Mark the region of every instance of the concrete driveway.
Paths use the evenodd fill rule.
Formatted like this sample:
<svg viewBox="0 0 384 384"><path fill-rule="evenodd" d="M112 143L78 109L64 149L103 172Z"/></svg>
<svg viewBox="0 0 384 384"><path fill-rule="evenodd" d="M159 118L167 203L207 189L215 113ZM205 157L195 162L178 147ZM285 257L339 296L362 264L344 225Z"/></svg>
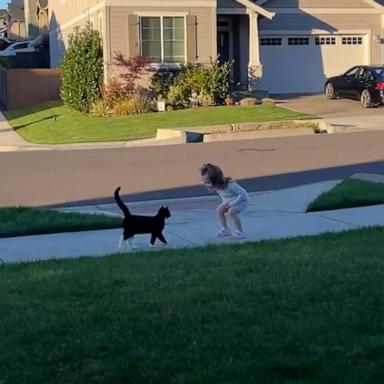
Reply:
<svg viewBox="0 0 384 384"><path fill-rule="evenodd" d="M294 110L315 115L326 120L335 127L338 131L352 131L369 129L378 130L384 129L384 106L367 109L362 108L360 102L356 100L341 99L329 100L322 94L314 95L275 95L273 98L281 105Z"/></svg>

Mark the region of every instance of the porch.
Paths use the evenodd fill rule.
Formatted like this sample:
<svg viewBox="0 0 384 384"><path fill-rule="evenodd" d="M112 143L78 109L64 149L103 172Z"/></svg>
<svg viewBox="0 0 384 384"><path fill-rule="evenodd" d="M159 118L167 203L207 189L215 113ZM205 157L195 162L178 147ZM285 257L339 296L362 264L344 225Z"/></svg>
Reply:
<svg viewBox="0 0 384 384"><path fill-rule="evenodd" d="M235 90L252 92L261 90L260 86L260 82L262 75L262 66L260 61L259 42L258 23L259 17L273 18L274 14L248 0L222 0L218 2L217 15L217 53L220 61L233 61L231 77L231 87Z"/></svg>

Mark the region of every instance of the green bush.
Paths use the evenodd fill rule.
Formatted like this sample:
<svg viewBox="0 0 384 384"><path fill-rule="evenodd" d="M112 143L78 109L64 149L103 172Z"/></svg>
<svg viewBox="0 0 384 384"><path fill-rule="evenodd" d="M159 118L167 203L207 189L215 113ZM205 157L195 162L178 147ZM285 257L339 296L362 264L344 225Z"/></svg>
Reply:
<svg viewBox="0 0 384 384"><path fill-rule="evenodd" d="M161 98L166 99L171 85L174 85L175 80L180 70L175 71L169 70L159 70L152 75L151 80L150 90L157 98Z"/></svg>
<svg viewBox="0 0 384 384"><path fill-rule="evenodd" d="M8 69L10 67L9 58L7 57L0 57L0 67L2 67Z"/></svg>
<svg viewBox="0 0 384 384"><path fill-rule="evenodd" d="M167 99L168 104L175 108L183 108L191 106L191 97L193 93L197 94L200 105L205 106L223 104L225 99L228 98L230 74L232 66L231 62L220 63L219 61L211 61L210 65L203 65L201 64L193 66L189 65L182 67L178 72L169 72L159 71L153 76L152 80L151 89L157 97L161 96Z"/></svg>
<svg viewBox="0 0 384 384"><path fill-rule="evenodd" d="M91 106L100 96L100 87L103 81L103 63L101 43L99 33L91 28L88 23L83 29L75 28L74 33L69 36L69 45L63 60L61 67L62 72L61 79L61 97L65 105L72 109L82 112L89 112Z"/></svg>
<svg viewBox="0 0 384 384"><path fill-rule="evenodd" d="M232 66L232 62L228 62L220 63L218 59L215 61L211 61L210 65L206 67L205 78L205 90L207 94L211 96L215 104L222 104L227 96L228 96L229 88L230 75Z"/></svg>

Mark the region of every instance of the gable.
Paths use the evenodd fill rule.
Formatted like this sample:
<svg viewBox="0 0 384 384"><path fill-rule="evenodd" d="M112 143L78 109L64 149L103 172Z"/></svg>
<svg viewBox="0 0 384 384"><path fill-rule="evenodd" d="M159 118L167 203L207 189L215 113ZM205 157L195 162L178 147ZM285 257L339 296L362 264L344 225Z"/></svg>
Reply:
<svg viewBox="0 0 384 384"><path fill-rule="evenodd" d="M312 0L264 0L256 2L268 8L370 8L375 7L375 1L371 0Z"/></svg>

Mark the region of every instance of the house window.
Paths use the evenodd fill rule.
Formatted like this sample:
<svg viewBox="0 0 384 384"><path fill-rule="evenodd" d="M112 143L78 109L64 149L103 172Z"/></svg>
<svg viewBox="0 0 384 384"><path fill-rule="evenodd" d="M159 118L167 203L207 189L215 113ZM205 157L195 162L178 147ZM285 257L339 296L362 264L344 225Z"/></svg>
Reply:
<svg viewBox="0 0 384 384"><path fill-rule="evenodd" d="M362 45L363 42L363 38L361 37L342 37L342 44L345 45Z"/></svg>
<svg viewBox="0 0 384 384"><path fill-rule="evenodd" d="M278 45L282 45L282 39L280 38L261 38L260 41L260 45L265 46L271 46Z"/></svg>
<svg viewBox="0 0 384 384"><path fill-rule="evenodd" d="M158 17L140 17L141 55L151 57L154 62L159 63L185 63L185 17L174 17L160 16Z"/></svg>
<svg viewBox="0 0 384 384"><path fill-rule="evenodd" d="M288 45L309 45L309 38L297 37L293 37L295 38L288 38Z"/></svg>
<svg viewBox="0 0 384 384"><path fill-rule="evenodd" d="M334 37L316 37L315 40L315 44L318 45L335 45L336 43L336 38Z"/></svg>

